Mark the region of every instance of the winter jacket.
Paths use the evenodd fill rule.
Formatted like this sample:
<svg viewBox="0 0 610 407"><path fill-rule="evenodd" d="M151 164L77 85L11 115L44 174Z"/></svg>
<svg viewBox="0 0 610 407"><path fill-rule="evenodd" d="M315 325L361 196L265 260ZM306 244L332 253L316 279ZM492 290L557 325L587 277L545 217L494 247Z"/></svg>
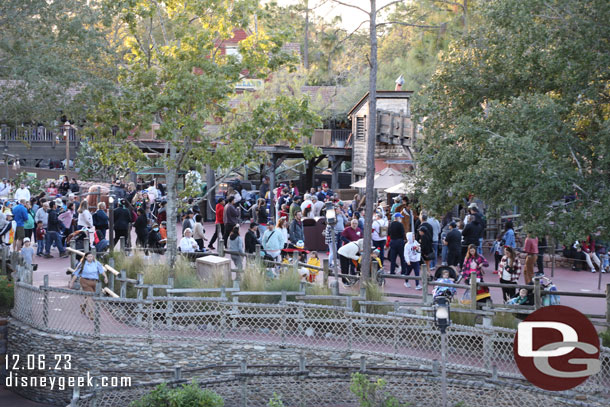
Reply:
<svg viewBox="0 0 610 407"><path fill-rule="evenodd" d="M418 263L421 259L421 252L420 245L414 238L414 234L410 231L407 235L407 242L404 248L404 256L405 260L409 263Z"/></svg>

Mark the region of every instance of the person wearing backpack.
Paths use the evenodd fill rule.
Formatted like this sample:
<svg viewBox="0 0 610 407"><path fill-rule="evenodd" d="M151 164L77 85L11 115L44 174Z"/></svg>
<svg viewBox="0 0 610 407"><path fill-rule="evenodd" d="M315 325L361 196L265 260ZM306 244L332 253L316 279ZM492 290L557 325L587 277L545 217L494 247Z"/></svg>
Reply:
<svg viewBox="0 0 610 407"><path fill-rule="evenodd" d="M382 266L384 261L384 247L387 240L388 232L388 221L380 212L376 212L372 227L372 239L374 247L380 251L379 256Z"/></svg>

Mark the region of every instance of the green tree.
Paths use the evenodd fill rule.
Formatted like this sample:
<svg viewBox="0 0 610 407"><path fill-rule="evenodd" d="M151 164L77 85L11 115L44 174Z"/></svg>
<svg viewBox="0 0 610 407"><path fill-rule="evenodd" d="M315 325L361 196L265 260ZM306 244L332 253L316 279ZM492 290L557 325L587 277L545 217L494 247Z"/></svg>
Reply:
<svg viewBox="0 0 610 407"><path fill-rule="evenodd" d="M124 40L116 91L99 94L99 103L89 117L88 132L106 165L121 163L133 167L143 154L134 141L142 131L150 132L154 123L156 138L163 143L164 151L158 160L164 168L167 186L168 240L168 262L173 265L177 254L176 209L178 194L176 184L178 171L182 169L201 169L206 165L215 169L235 169L261 157L251 146L274 143L282 138L296 144L302 135L311 135L319 120L317 116L309 111L308 100L279 95L272 100L264 99L251 110L244 112L229 106L236 84L246 71L250 77L266 78L272 71L289 62L289 56L281 52L282 35L261 30L239 43L239 57L220 53L222 42L232 38L235 29L248 29L258 4L256 0L237 0L229 2L222 0L167 0L150 2L126 1L107 1L116 18L116 29Z"/></svg>
<svg viewBox="0 0 610 407"><path fill-rule="evenodd" d="M528 229L540 235L547 233L569 241L596 232L608 238L609 212L610 124L610 25L610 4L603 0L535 0L530 1L506 0L486 2L475 10L478 23L442 57L440 66L417 102L418 114L426 121L418 159L422 177L430 192L424 199L428 205L438 210L445 210L473 193L498 210L517 204Z"/></svg>
<svg viewBox="0 0 610 407"><path fill-rule="evenodd" d="M0 98L5 102L0 110L0 123L15 125L23 123L42 123L48 126L63 115L74 120L82 118L87 107L92 105L90 89L108 89L108 79L112 77L113 66L110 62L107 23L104 12L98 0L68 0L56 1L34 0L29 1L15 0L3 0L0 4Z"/></svg>

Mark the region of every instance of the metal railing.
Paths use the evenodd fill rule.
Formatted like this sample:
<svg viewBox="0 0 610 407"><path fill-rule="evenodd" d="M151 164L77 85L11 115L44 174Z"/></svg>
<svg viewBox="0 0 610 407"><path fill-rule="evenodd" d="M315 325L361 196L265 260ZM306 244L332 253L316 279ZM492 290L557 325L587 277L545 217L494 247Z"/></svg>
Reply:
<svg viewBox="0 0 610 407"><path fill-rule="evenodd" d="M36 287L20 282L15 285L15 305L11 315L16 319L34 328L51 333L99 338L189 340L202 343L224 342L287 346L297 349L313 349L356 352L364 354L382 355L429 364L435 359L440 359L440 334L431 317L397 313L382 315L355 312L349 307L308 304L301 302L281 302L277 304L263 304L241 303L235 295L233 301L220 297L169 297L107 298L88 293L47 286ZM447 360L450 367L460 370L490 374L496 372L517 378L521 377L514 360L513 349L515 330L495 327L453 325L447 330L448 348ZM610 349L604 347L601 352L602 370L579 387L581 391L608 392L610 388Z"/></svg>

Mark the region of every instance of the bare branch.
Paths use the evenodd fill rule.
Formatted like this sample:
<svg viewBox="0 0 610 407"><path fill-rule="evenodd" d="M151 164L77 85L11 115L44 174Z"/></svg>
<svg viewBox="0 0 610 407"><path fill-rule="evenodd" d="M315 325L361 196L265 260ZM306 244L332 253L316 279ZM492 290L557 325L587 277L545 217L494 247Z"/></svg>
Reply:
<svg viewBox="0 0 610 407"><path fill-rule="evenodd" d="M570 152L578 167L579 171L578 171L580 176L582 177L583 173L582 172L582 168L580 163L573 150L571 145L568 145Z"/></svg>
<svg viewBox="0 0 610 407"><path fill-rule="evenodd" d="M403 0L395 0L377 9L376 12L377 13L381 12L384 9L398 3L402 3L405 1Z"/></svg>
<svg viewBox="0 0 610 407"><path fill-rule="evenodd" d="M331 0L331 1L347 7L353 8L358 10L368 15L369 15L372 13L358 6L352 5L339 0Z"/></svg>
<svg viewBox="0 0 610 407"><path fill-rule="evenodd" d="M444 23L440 25L426 25L410 23L395 21L387 21L389 22L378 23L375 27L380 27L386 25L395 25L393 24L405 26L414 27L425 29L439 29L444 28L442 27L446 25L446 23Z"/></svg>

